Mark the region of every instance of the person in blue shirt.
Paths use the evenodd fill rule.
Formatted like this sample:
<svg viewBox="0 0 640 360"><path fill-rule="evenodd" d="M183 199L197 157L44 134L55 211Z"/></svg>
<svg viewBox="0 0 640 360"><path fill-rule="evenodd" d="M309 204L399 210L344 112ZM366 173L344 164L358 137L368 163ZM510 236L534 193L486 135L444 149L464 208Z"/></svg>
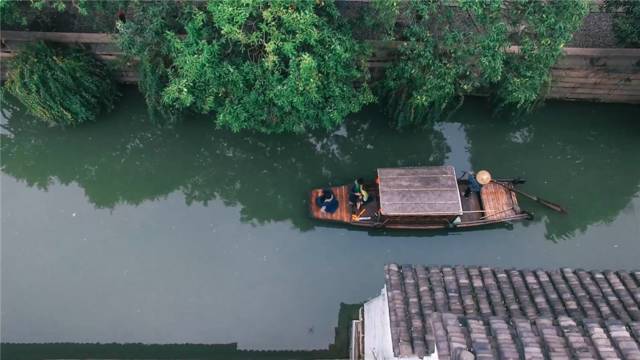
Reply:
<svg viewBox="0 0 640 360"><path fill-rule="evenodd" d="M316 204L322 212L330 213L334 213L337 209L339 205L339 203L333 192L329 189L325 189L321 191L320 195L316 197Z"/></svg>
<svg viewBox="0 0 640 360"><path fill-rule="evenodd" d="M479 194L481 190L482 186L477 180L474 173L470 172L467 175L468 186L464 193L464 198L468 198L471 193L472 192L477 193Z"/></svg>

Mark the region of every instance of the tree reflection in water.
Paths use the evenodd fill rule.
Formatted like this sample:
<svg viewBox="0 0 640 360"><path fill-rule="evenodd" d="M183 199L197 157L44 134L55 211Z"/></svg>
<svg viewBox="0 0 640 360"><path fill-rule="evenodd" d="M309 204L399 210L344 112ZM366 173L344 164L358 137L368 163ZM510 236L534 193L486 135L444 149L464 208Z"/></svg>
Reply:
<svg viewBox="0 0 640 360"><path fill-rule="evenodd" d="M307 193L311 188L348 182L356 176L373 177L377 167L443 164L451 150L441 132L437 130L407 131L400 133L390 129L378 108L371 107L353 116L339 129L331 134L319 133L298 136L286 135L234 134L216 129L204 118L191 119L172 128L157 127L144 120L147 116L142 97L130 90L117 111L103 118L97 123L66 130L43 127L24 114L9 97L3 102L2 172L44 190L55 181L65 184L76 183L83 188L90 202L100 208L113 208L122 203L135 205L180 191L188 203L221 200L226 204L240 207L242 222L259 224L264 222L290 220L299 230L308 230L315 225L307 216ZM568 238L594 224L612 221L638 192L640 177L638 162L640 155L640 108L631 106L559 103L550 103L529 116L519 118L493 117L482 100L475 99L468 102L450 121L461 123L467 137L467 151L474 169L489 168L496 177L523 176L529 181L522 189L567 206L570 212L568 216L558 215L526 200L521 201L527 209L533 209L546 226L546 238L553 240Z"/></svg>
<svg viewBox="0 0 640 360"><path fill-rule="evenodd" d="M3 105L4 120L2 139L2 172L44 190L54 181L64 184L77 183L85 192L90 202L100 208L113 208L122 203L138 205L144 201L161 198L175 191L183 192L187 203L198 202L205 204L209 201L218 199L229 205L240 206L241 221L253 223L289 220L302 231L314 227L307 215L307 194L311 188L351 181L354 176L373 177L378 166L442 164L448 149L441 132L429 130L400 134L389 129L376 108L370 108L354 116L341 128L331 134L317 133L302 136L282 135L238 134L217 130L205 119L191 119L172 128L161 128L144 121L147 116L142 98L134 92L129 92L117 111L92 124L72 129L59 129L43 127L21 112L10 98Z"/></svg>
<svg viewBox="0 0 640 360"><path fill-rule="evenodd" d="M490 118L472 107L465 108L456 117L465 127L470 147L471 163L475 169L490 168L495 176L521 176L529 180L521 189L561 204L569 209L569 215L563 216L529 201L522 200L523 205L536 210L537 217L545 222L547 238L555 241L572 237L578 232L583 232L592 224L612 222L620 212L628 206L632 198L638 194L640 182L640 168L638 164L640 157L640 108L627 105L571 103L550 102L532 114L518 118Z"/></svg>

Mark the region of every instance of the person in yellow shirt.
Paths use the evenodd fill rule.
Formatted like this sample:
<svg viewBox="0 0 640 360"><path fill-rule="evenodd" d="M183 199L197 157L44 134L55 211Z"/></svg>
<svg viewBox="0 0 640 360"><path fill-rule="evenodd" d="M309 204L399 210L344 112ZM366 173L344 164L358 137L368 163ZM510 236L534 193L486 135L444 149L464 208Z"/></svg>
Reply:
<svg viewBox="0 0 640 360"><path fill-rule="evenodd" d="M358 211L362 205L366 203L369 199L369 194L364 188L364 180L361 178L359 178L354 181L354 184L351 188L349 199L350 204L355 207Z"/></svg>

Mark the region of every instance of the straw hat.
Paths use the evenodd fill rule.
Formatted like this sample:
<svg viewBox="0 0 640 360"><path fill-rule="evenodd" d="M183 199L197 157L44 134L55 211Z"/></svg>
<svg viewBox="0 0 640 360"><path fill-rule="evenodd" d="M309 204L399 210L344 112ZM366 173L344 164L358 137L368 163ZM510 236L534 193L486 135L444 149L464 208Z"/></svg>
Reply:
<svg viewBox="0 0 640 360"><path fill-rule="evenodd" d="M489 183L492 179L491 175L488 171L484 170L480 170L476 175L476 179L481 185L485 185Z"/></svg>

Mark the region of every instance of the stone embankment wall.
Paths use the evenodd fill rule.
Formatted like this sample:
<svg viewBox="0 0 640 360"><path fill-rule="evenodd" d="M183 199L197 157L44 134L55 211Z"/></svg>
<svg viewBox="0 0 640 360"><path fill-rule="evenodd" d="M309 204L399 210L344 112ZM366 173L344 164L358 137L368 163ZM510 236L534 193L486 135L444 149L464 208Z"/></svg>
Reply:
<svg viewBox="0 0 640 360"><path fill-rule="evenodd" d="M602 48L564 48L564 55L552 69L552 82L546 98L553 99L640 104L640 49ZM124 63L121 52L110 34L90 33L58 33L2 31L1 36L0 67L2 79L5 79L7 68L7 59L13 57L23 43L39 40L66 43L80 44L89 48L100 58L107 61L122 61L118 78L122 83L135 83L138 79L134 63ZM369 61L374 76L380 76L384 67L388 65L396 55L401 42L372 41L374 51ZM518 51L516 46L508 51Z"/></svg>

